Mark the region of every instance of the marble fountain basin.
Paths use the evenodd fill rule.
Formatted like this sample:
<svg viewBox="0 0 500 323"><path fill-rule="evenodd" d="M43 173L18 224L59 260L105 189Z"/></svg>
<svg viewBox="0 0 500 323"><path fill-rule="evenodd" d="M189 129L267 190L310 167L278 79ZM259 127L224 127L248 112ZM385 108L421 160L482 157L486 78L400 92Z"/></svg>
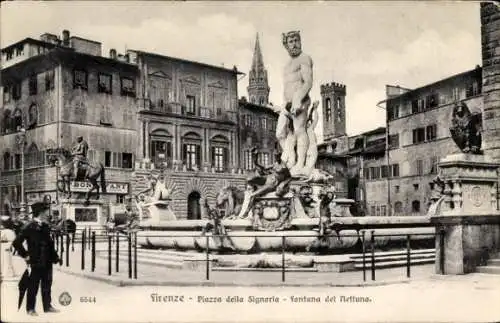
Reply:
<svg viewBox="0 0 500 323"><path fill-rule="evenodd" d="M319 218L297 218L292 220L288 229L274 232L254 230L252 220L222 220L226 233L226 237L213 236L211 232L205 233L203 231L209 220L176 220L151 223L141 223L141 231L138 235L138 244L143 247L150 248L189 250L204 251L208 245L209 250L214 251L223 249L233 251L237 253L255 253L269 251L276 251L305 250L321 241L321 245L332 251L352 248L362 241L362 232L365 232L364 236L365 246L371 246L372 231L375 235L374 244L377 248L387 246L390 242L405 241L408 234L412 235L411 240L433 240L435 229L431 227L362 229L363 226L373 224L381 225L388 224L395 225L399 224L404 225L412 224L416 226L429 223L429 217L339 217L333 218L332 222L341 225L353 225L348 229L332 230L327 238L319 237Z"/></svg>

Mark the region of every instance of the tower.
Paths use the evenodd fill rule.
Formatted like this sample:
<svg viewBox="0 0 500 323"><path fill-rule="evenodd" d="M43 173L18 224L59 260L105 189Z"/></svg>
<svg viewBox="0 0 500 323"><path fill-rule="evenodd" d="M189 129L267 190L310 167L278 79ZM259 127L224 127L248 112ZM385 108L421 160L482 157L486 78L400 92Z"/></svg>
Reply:
<svg viewBox="0 0 500 323"><path fill-rule="evenodd" d="M268 78L267 71L264 67L263 59L260 46L258 33L256 39L251 69L249 73L249 85L247 88L249 99L251 103L262 105L267 105L269 102L269 96L270 88L268 84Z"/></svg>
<svg viewBox="0 0 500 323"><path fill-rule="evenodd" d="M320 85L320 91L322 99L323 113L323 136L325 142L341 136L346 135L346 119L345 106L346 86L339 83L332 82L332 83Z"/></svg>

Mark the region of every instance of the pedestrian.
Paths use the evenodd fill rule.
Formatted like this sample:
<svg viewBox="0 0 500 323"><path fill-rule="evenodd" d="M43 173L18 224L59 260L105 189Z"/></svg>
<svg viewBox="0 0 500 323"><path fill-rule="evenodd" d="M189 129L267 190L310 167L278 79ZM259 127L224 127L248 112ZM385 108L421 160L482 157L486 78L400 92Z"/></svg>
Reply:
<svg viewBox="0 0 500 323"><path fill-rule="evenodd" d="M27 293L26 308L28 315L35 316L39 315L35 312L36 298L40 282L41 286L42 301L44 312L54 313L59 311L52 306L51 301L51 291L53 276L53 264L59 262L59 257L54 247L54 242L51 236L51 230L49 224L49 205L42 202L36 202L31 206L32 214L32 220L25 225L15 239L13 245L19 256L23 257L31 270L27 284ZM27 245L27 251L22 244L26 241Z"/></svg>

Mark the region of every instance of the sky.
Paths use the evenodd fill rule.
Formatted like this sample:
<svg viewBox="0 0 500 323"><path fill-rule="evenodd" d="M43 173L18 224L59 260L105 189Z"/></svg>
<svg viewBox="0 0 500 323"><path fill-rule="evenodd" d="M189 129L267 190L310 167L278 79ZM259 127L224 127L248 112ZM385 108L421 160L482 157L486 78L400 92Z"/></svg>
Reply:
<svg viewBox="0 0 500 323"><path fill-rule="evenodd" d="M282 105L282 78L283 68L289 57L281 42L281 33L292 30L300 30L303 51L313 58L314 81L311 93L313 100L320 99L320 84L334 82L346 84L347 134L353 135L385 125L385 112L376 104L385 98L386 84L415 88L473 68L481 63L480 11L478 2L335 2L331 1L257 2L167 2L145 1L67 2L63 1L43 2L2 2L0 14L0 45L4 47L26 37L37 38L46 31L60 35L65 28L73 35L96 40L102 43L104 56L114 47L120 53L128 49L138 49L230 68L234 66L248 75L238 80L238 96L247 96L248 78L256 36L258 32L271 90L270 100L275 105Z"/></svg>

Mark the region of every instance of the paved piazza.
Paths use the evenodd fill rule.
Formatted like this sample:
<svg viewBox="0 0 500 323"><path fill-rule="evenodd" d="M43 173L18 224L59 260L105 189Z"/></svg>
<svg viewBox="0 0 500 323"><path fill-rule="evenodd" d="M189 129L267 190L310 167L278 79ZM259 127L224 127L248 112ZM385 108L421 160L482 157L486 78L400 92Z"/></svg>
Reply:
<svg viewBox="0 0 500 323"><path fill-rule="evenodd" d="M54 278L53 297L61 313L55 314L44 314L39 307L40 316L36 318L28 317L23 309L16 311L17 293L17 282L8 282L2 285L1 291L2 301L2 321L19 322L142 322L200 321L223 322L223 321L240 322L260 320L271 321L388 321L471 321L498 321L500 317L500 310L498 303L500 292L500 277L481 274L451 277L436 277L414 280L408 283L363 287L281 287L157 287L153 286L117 287L108 284L73 276L56 271ZM58 305L58 296L65 291L71 295L73 301L67 306Z"/></svg>

